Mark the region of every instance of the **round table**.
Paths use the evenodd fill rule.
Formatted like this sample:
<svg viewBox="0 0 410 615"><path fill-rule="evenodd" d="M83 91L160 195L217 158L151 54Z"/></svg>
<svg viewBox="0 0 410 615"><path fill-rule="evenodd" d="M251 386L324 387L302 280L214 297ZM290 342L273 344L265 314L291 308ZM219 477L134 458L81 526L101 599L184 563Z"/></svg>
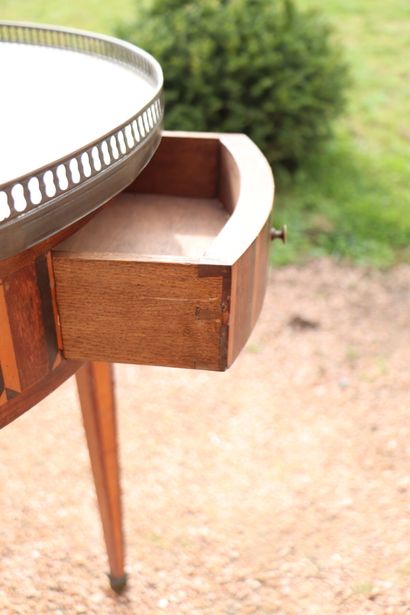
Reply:
<svg viewBox="0 0 410 615"><path fill-rule="evenodd" d="M111 587L118 592L125 586L124 557L112 368L108 363L73 361L64 358L56 324L58 317L54 297L51 249L84 225L94 212L136 178L155 152L160 140L163 113L161 69L155 59L142 50L116 39L80 31L18 23L2 22L0 26L0 78L3 86L0 155L0 427L4 427L45 397L69 377L75 373L109 561Z"/></svg>
<svg viewBox="0 0 410 615"><path fill-rule="evenodd" d="M111 587L118 592L125 587L124 556L114 394L111 361L225 371L233 363L247 341L260 313L266 288L270 238L285 237L284 232L269 231L274 188L270 166L248 136L205 133L160 133L163 115L161 67L145 51L115 39L77 31L21 24L0 23L0 77L7 95L0 123L0 420L0 428L10 423L75 373L109 562Z"/></svg>

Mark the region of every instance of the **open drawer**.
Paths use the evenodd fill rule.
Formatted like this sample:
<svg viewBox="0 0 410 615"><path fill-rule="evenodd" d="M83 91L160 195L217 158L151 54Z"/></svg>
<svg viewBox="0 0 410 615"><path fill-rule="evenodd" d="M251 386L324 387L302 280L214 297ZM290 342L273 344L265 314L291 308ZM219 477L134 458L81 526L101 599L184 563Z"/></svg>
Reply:
<svg viewBox="0 0 410 615"><path fill-rule="evenodd" d="M225 370L234 360L245 343L256 321L262 305L267 277L270 216L273 199L273 182L270 167L257 147L244 135L181 133L165 133L157 152L150 163L134 183L114 198L77 232L53 249L53 262L62 344L66 358L218 370Z"/></svg>

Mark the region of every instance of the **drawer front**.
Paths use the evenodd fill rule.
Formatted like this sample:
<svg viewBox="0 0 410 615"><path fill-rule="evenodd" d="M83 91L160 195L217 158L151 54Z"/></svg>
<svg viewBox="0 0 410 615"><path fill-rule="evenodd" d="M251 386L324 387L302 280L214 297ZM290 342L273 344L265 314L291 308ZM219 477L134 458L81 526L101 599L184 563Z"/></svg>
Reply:
<svg viewBox="0 0 410 615"><path fill-rule="evenodd" d="M54 267L64 352L66 357L89 358L100 361L132 363L218 370L226 368L226 338L230 268L220 266L208 268L187 264L134 262L125 260L100 261L71 258L61 254L54 259Z"/></svg>

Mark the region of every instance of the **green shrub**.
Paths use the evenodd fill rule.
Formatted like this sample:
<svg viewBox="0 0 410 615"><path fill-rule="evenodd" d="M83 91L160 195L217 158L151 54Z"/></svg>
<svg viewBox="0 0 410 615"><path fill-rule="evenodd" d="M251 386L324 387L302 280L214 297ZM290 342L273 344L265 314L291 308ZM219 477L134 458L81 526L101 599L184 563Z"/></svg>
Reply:
<svg viewBox="0 0 410 615"><path fill-rule="evenodd" d="M148 0L144 7L139 9L135 23L121 25L117 30L118 35L151 52L161 63L165 78L165 124L167 129L243 132L249 135L263 150L271 162L279 161L291 168L296 166L309 154L318 148L329 135L333 118L343 109L347 72L339 49L332 41L331 32L316 13L301 11L289 0Z"/></svg>

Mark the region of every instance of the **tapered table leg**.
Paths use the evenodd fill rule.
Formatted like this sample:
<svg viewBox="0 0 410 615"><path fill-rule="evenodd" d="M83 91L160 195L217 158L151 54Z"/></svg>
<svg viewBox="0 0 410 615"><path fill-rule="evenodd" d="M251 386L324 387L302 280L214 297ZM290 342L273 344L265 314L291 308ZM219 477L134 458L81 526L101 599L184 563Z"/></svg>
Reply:
<svg viewBox="0 0 410 615"><path fill-rule="evenodd" d="M112 367L109 363L91 362L84 365L76 374L77 384L85 430L100 512L110 568L109 575L111 586L115 591L120 592L126 585L126 576L124 570L124 545L122 525L121 494L120 489L115 405Z"/></svg>

